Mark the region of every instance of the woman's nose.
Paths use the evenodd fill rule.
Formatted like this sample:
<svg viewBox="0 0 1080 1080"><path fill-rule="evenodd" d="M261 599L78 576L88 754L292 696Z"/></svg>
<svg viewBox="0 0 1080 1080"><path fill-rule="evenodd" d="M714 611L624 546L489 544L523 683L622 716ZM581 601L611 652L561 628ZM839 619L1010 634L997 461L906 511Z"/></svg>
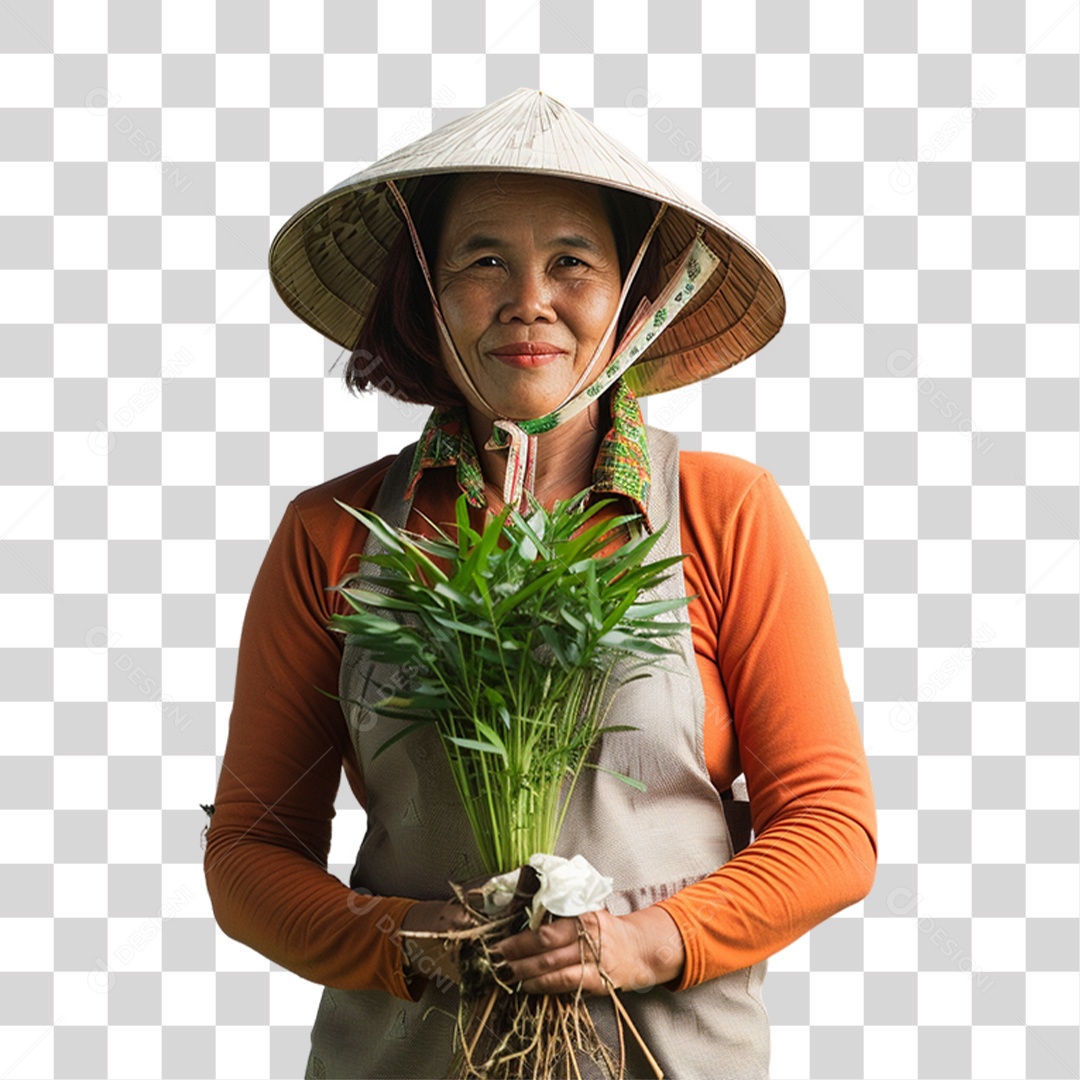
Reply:
<svg viewBox="0 0 1080 1080"><path fill-rule="evenodd" d="M543 270L518 270L508 277L505 297L499 313L500 321L507 322L517 319L527 322L543 319L554 322L557 317L553 305L553 287Z"/></svg>

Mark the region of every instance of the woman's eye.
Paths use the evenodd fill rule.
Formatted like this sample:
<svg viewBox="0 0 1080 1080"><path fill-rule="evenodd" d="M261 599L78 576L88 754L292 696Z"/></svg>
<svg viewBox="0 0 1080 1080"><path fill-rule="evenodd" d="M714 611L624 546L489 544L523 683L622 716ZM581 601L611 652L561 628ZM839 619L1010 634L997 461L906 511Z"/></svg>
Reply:
<svg viewBox="0 0 1080 1080"><path fill-rule="evenodd" d="M486 262L489 266L497 263L498 259L494 256L484 256L475 261L474 265L479 265Z"/></svg>
<svg viewBox="0 0 1080 1080"><path fill-rule="evenodd" d="M560 261L569 259L573 264L578 265L584 265L583 261L576 257L570 256L561 256Z"/></svg>

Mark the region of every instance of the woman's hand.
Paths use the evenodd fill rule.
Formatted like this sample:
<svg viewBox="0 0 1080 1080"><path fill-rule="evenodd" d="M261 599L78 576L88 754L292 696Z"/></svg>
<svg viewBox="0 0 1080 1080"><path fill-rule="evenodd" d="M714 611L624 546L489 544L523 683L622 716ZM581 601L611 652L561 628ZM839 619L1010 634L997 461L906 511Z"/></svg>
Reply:
<svg viewBox="0 0 1080 1080"><path fill-rule="evenodd" d="M411 937L405 932L402 936L403 949L407 958L406 966L412 973L436 980L448 978L457 983L460 978L455 960L456 949L440 937ZM421 901L412 906L402 920L401 931L419 931L438 934L467 928L475 925L459 902L453 901Z"/></svg>
<svg viewBox="0 0 1080 1080"><path fill-rule="evenodd" d="M681 974L686 957L682 938L674 919L662 908L654 906L616 917L605 910L588 913L577 918L559 918L535 931L526 930L504 940L496 947L506 964L496 973L511 987L519 982L523 991L533 993L557 993L576 990L580 984L587 993L608 994L608 988L598 971L597 958L589 941L579 937L579 932L588 934L599 951L599 964L617 989L643 990L673 980Z"/></svg>

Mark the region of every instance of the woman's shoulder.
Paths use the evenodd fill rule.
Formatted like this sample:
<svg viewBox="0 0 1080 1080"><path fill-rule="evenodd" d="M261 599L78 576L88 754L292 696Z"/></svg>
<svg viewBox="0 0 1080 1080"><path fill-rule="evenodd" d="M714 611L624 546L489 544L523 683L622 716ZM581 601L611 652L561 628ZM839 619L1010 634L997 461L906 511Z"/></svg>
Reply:
<svg viewBox="0 0 1080 1080"><path fill-rule="evenodd" d="M767 469L747 459L731 454L713 451L683 451L679 454L680 476L680 492L684 500L696 505L710 507L713 513L719 509L735 509L762 478L771 475Z"/></svg>

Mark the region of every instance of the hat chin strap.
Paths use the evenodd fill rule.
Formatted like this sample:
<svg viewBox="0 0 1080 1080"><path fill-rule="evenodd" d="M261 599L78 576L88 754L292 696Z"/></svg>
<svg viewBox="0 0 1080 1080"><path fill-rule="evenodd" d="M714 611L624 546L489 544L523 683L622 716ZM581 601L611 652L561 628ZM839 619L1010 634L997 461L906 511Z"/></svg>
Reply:
<svg viewBox="0 0 1080 1080"><path fill-rule="evenodd" d="M542 417L516 421L502 416L487 401L462 362L444 318L434 288L427 261L407 204L393 181L388 179L385 183L400 206L431 297L437 322L456 370L474 404L493 420L493 432L483 448L491 450L508 448L502 498L505 503L524 513L527 508L529 494L534 497L534 489L539 434L554 428L584 409L603 391L598 386L585 385L613 332L638 269L657 228L668 207L662 202L637 252L622 288L617 307L589 363L560 405ZM611 360L607 369L612 372L606 382L613 382L621 372L611 370ZM626 349L631 343L627 335L619 349ZM647 298L642 301L641 309L647 307ZM603 373L597 383L605 381ZM634 312L634 323L640 312Z"/></svg>

